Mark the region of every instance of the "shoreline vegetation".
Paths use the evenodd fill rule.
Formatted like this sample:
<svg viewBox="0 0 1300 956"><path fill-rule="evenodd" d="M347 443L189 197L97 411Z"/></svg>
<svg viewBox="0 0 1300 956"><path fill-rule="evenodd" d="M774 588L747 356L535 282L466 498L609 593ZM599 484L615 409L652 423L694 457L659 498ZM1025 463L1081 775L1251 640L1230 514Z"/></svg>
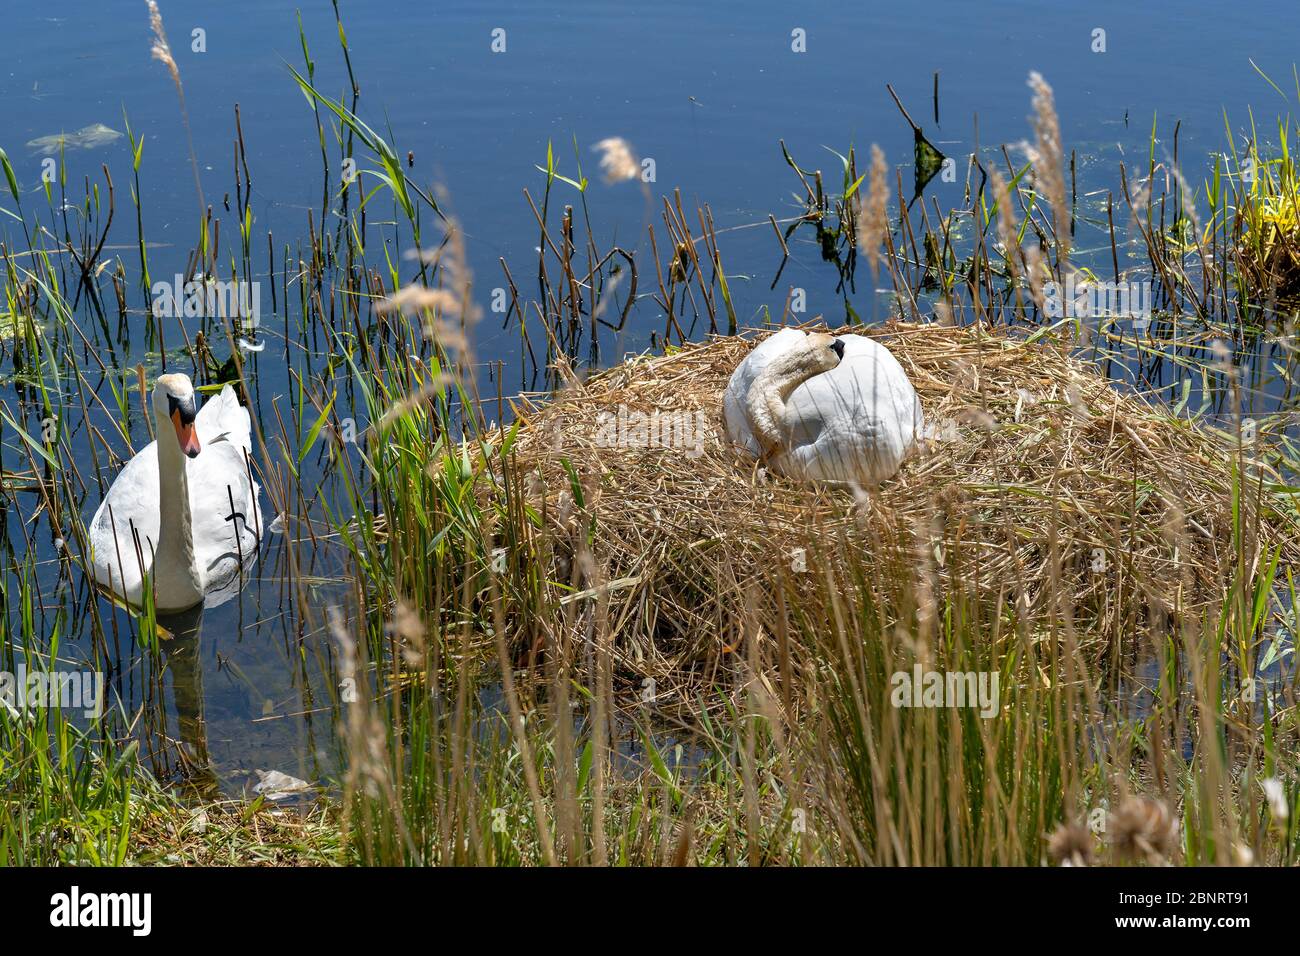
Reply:
<svg viewBox="0 0 1300 956"><path fill-rule="evenodd" d="M4 496L36 520L3 550L4 672L85 666L147 687L136 710L119 703L89 721L55 707L0 708L0 864L535 865L1295 865L1300 844L1293 562L1300 544L1295 438L1289 412L1256 409L1258 395L1291 395L1300 250L1300 199L1292 154L1233 134L1198 186L1152 142L1146 164L1120 165L1101 217L1085 223L1049 85L1032 74L1030 140L964 158L966 204L945 214L923 196L922 169L945 161L917 129L914 190L875 146L864 169L850 147L834 177L804 166L780 143L805 208L770 225L779 260L770 312L738 314L712 210L646 192L645 242L628 250L596 234L577 146L570 176L550 149L525 199L537 227L537 262L501 265L505 313L485 312L447 196L419 184L405 151L366 123L341 19L338 55L351 93L334 100L300 26L303 62L285 79L302 89L321 142L322 206L293 243L254 232L251 160L234 110L234 191L223 211L203 204L183 276L156 276L141 211L149 199L144 141L125 122L132 165L72 195L61 155L42 208L0 152L15 220L4 220L0 361ZM167 367L186 371L203 391L234 382L254 411L254 457L268 515L278 515L257 570L279 581L304 672L316 672L341 767L292 801L220 798L205 759L201 705L169 722L166 701L182 684L186 627L144 609L117 611L85 581L85 510L146 433L146 382ZM839 276L845 312L818 320L885 339L913 378L934 431L896 479L875 490L814 489L767 475L718 441L718 392L755 338L780 325L814 324L780 276L809 247ZM215 318L153 304L158 282L179 298L190 282L256 289L275 320L251 321L246 297ZM518 337L519 388L473 355L474 328L491 313ZM1143 276L1141 322L1126 310L1072 312L1060 290L1126 292ZM889 322L864 329L852 304L859 264L889 293ZM607 349L641 316L660 321L650 353L612 362ZM601 143L605 179L635 181L639 163L630 143ZM150 366L123 367L116 342L128 327L146 339ZM263 395L258 370L286 363L289 394ZM184 97L155 7L158 58ZM1087 229L1108 243L1084 262L1077 235ZM135 231L128 254L106 255L109 235Z"/></svg>

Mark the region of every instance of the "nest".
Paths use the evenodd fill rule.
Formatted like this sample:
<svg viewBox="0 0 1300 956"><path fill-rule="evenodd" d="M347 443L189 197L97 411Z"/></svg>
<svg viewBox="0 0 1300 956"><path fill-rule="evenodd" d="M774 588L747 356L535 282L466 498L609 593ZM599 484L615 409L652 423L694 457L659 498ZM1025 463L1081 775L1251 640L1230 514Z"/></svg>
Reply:
<svg viewBox="0 0 1300 956"><path fill-rule="evenodd" d="M851 330L877 339L899 359L919 394L929 434L896 476L875 489L842 489L799 483L770 473L725 441L720 398L732 372L756 341L733 335L659 356L639 355L584 382L573 381L548 401L519 411L525 422L515 447L514 467L554 546L543 552L551 581L569 596L605 595L614 651L623 672L686 685L711 676L736 647L741 619L772 600L772 575L840 571L846 555L860 556L864 567L908 568L918 591L938 600L959 592L1014 610L1026 621L1069 618L1083 643L1103 652L1117 634L1133 632L1136 617L1167 622L1215 612L1243 556L1256 570L1278 553L1290 560L1298 549L1292 500L1264 489L1278 480L1246 482L1244 533L1234 537L1234 468L1246 459L1217 436L1115 387L1091 365L1057 346L979 329L893 323L880 328ZM887 578L845 574L850 586L910 628L924 610L913 598L907 607ZM1246 473L1261 477L1265 466L1247 461Z"/></svg>

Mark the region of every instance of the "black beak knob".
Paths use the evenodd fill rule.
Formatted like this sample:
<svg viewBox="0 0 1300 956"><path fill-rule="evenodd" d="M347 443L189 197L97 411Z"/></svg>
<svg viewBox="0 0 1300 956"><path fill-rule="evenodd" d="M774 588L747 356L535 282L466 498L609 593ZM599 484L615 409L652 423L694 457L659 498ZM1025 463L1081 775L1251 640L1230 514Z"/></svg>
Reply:
<svg viewBox="0 0 1300 956"><path fill-rule="evenodd" d="M842 360L844 356L845 348L844 342L837 338L833 340L831 346L832 350L836 353L838 358Z"/></svg>

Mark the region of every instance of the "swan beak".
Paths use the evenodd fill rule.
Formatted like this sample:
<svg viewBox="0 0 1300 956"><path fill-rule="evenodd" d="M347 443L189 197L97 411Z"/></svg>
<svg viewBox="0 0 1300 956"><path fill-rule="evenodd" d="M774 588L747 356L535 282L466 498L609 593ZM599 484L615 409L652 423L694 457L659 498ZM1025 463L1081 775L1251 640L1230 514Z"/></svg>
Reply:
<svg viewBox="0 0 1300 956"><path fill-rule="evenodd" d="M176 432L178 441L182 451L190 458L196 457L200 451L200 443L192 420L187 423L182 423L179 411L173 411L171 416Z"/></svg>
<svg viewBox="0 0 1300 956"><path fill-rule="evenodd" d="M841 339L835 338L831 345L832 350L836 353L837 357L841 360L843 359L845 350L845 344Z"/></svg>

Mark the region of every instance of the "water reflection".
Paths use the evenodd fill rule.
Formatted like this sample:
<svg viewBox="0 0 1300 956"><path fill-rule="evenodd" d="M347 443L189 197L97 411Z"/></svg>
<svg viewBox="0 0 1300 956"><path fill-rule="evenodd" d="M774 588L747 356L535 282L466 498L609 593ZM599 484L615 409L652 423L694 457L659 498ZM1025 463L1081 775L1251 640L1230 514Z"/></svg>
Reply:
<svg viewBox="0 0 1300 956"><path fill-rule="evenodd" d="M171 640L161 642L163 670L171 679L172 712L175 716L179 737L170 741L186 785L205 796L214 795L221 789L209 755L205 709L201 645L204 606L200 604L190 610L159 619L159 625L172 634Z"/></svg>

